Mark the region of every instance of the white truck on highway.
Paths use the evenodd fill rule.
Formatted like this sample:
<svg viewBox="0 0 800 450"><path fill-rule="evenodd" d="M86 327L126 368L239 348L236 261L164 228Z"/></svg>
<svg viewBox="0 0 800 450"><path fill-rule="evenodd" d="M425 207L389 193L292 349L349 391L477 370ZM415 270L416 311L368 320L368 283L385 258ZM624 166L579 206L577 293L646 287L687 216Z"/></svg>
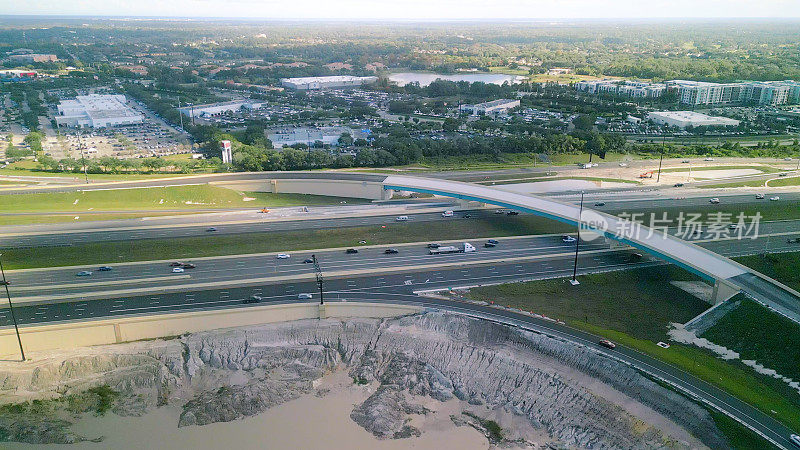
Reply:
<svg viewBox="0 0 800 450"><path fill-rule="evenodd" d="M466 242L459 246L441 246L437 248L432 248L428 250L431 255L441 254L458 253L466 253L475 252L476 248L471 244Z"/></svg>

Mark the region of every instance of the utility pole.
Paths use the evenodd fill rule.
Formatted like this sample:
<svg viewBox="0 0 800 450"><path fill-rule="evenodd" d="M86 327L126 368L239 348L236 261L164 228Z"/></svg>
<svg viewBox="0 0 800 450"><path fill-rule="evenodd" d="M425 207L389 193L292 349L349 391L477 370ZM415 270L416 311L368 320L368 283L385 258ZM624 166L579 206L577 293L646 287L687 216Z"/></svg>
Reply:
<svg viewBox="0 0 800 450"><path fill-rule="evenodd" d="M183 131L184 130L182 117L183 115L180 110L180 99L178 102L178 110L180 121L181 130Z"/></svg>
<svg viewBox="0 0 800 450"><path fill-rule="evenodd" d="M6 292L9 306L10 313L15 329L23 362L26 360L23 348L16 318L13 310L13 306L11 301L9 289L8 287L10 283L6 279L2 263L2 259L0 259L0 272L2 275L2 283L5 287ZM1 253L0 257L2 257Z"/></svg>
<svg viewBox="0 0 800 450"><path fill-rule="evenodd" d="M662 146L659 164L658 174L657 177L657 183L661 182L660 181L660 177L662 166L663 159L665 148L665 133L662 133Z"/></svg>
<svg viewBox="0 0 800 450"><path fill-rule="evenodd" d="M79 146L81 153L81 158L83 166L86 184L89 184L87 166L84 154L84 145L83 132L79 130Z"/></svg>
<svg viewBox="0 0 800 450"><path fill-rule="evenodd" d="M320 266L316 257L313 253L312 255L312 260L316 275L316 281L318 285L320 297L320 305L324 305L323 291L324 293L324 280Z"/></svg>
<svg viewBox="0 0 800 450"><path fill-rule="evenodd" d="M581 196L579 212L577 234L575 255L574 262L573 273L573 277L570 283L574 286L580 284L576 278L577 274L577 267L579 250L580 236L580 232L582 216L582 212L584 196L584 191L581 191Z"/></svg>

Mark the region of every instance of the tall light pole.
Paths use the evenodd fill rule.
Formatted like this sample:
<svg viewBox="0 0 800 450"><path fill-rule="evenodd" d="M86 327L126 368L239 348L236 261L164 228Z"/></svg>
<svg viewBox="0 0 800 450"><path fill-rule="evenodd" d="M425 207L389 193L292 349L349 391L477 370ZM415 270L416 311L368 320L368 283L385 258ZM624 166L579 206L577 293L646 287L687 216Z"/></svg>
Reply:
<svg viewBox="0 0 800 450"><path fill-rule="evenodd" d="M578 221L577 234L575 256L574 261L573 274L573 278L569 281L574 286L580 284L576 278L577 274L577 267L579 251L580 235L581 222L582 216L582 212L584 196L584 191L581 191L581 196L579 212Z"/></svg>
<svg viewBox="0 0 800 450"><path fill-rule="evenodd" d="M0 252L0 272L2 275L2 283L5 287L6 292L11 316L15 329L18 340L22 361L25 361L25 357L20 335L19 333L18 326L13 309L13 306L11 301L9 289L8 287L10 283L6 279L2 263L2 255Z"/></svg>
<svg viewBox="0 0 800 450"><path fill-rule="evenodd" d="M86 184L89 184L87 166L84 154L84 145L83 132L82 130L78 132L79 138L79 148L81 152L81 159L82 161Z"/></svg>
<svg viewBox="0 0 800 450"><path fill-rule="evenodd" d="M657 178L657 183L661 182L660 181L660 176L661 172L664 153L665 147L665 133L666 132L662 133L662 145L658 171Z"/></svg>
<svg viewBox="0 0 800 450"><path fill-rule="evenodd" d="M323 294L324 290L324 280L320 266L316 257L313 253L312 255L312 260L316 275L316 280L318 285L320 296L320 305L324 304Z"/></svg>

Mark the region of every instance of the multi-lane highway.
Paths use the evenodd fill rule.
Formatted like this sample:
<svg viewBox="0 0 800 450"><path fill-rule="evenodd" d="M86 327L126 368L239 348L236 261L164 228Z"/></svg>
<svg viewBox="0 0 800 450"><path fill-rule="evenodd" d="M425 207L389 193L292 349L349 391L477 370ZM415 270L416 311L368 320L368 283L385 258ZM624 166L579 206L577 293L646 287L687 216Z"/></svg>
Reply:
<svg viewBox="0 0 800 450"><path fill-rule="evenodd" d="M344 249L288 252L292 257L278 260L275 253L196 258L182 260L196 265L182 273L172 273L171 261L139 262L111 264L113 271L99 271L100 264L88 266L62 267L8 271L12 295L19 301L33 301L52 302L77 298L118 297L151 290L167 290L204 289L241 284L278 283L307 279L314 274L310 264L304 262L314 253L322 263L326 272L354 277L372 274L376 271L387 272L424 272L430 269L456 265L468 265L491 263L503 266L519 262L569 256L574 250L574 244L563 243L560 235L535 236L502 238L496 247L484 247L485 239L470 241L479 248L473 253L430 255L424 243L418 243L378 246L355 246L359 252L355 254L347 254ZM758 239L737 239L733 236L716 240L706 232L689 238L706 248L727 256L799 250L800 244L787 242L800 234L796 220L761 223ZM597 238L582 242L581 251L592 254L611 251L603 238ZM76 276L81 271L92 271L91 276ZM385 254L388 248L396 249L397 253ZM584 234L586 239L597 235ZM671 234L679 231L672 228Z"/></svg>
<svg viewBox="0 0 800 450"><path fill-rule="evenodd" d="M611 351L597 345L598 337L581 331L513 311L444 299L420 297L414 292L452 287L568 275L572 269L572 258L566 256L516 263L478 265L412 273L374 274L358 277L329 279L325 284L327 301L376 301L412 303L431 308L448 310L524 327L594 348L670 383L693 396L731 414L785 448L790 445L787 439L790 431L776 420L714 387L672 366L623 346ZM262 297L261 304L297 302L299 293L313 293L312 303L320 300L313 280L295 282L167 293L154 292L149 294L102 300L74 301L61 303L24 305L15 309L18 320L23 326L35 323L50 323L73 320L90 320L104 317L142 315L203 309L242 308L252 305L243 302L254 294ZM628 252L607 252L583 255L579 263L582 272L617 269L646 264L659 264L650 260L632 261L628 258ZM0 312L0 323L9 324L6 310Z"/></svg>
<svg viewBox="0 0 800 450"><path fill-rule="evenodd" d="M93 242L127 241L141 239L209 236L208 227L216 227L215 235L349 227L392 224L398 215L408 215L417 222L443 220L438 211L455 208L450 201L439 201L396 203L364 206L309 207L307 212L300 212L300 208L291 208L266 214L250 211L137 219L59 224L16 226L5 227L0 234L0 248L14 248L60 246L71 246ZM712 195L703 195L683 197L621 192L614 194L588 193L584 201L587 206L601 211L630 212L663 208L690 207L694 209L701 207L711 213L716 207L708 202ZM716 195L721 201L721 205L739 205L743 208L761 204L775 204L765 199L757 200L753 194ZM800 192L780 194L779 202L788 203L800 201ZM487 217L493 213L488 209L461 211L459 217L468 212L473 218ZM561 194L561 200L577 203L580 196ZM593 206L599 202L603 202L604 206Z"/></svg>

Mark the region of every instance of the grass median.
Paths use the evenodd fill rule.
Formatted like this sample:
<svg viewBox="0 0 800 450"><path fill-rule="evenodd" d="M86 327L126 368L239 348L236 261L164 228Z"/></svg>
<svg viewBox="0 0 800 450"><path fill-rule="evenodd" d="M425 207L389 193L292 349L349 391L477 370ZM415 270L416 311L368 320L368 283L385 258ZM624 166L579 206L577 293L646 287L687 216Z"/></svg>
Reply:
<svg viewBox="0 0 800 450"><path fill-rule="evenodd" d="M47 247L8 249L3 250L3 262L7 269L11 269L109 263L115 262L189 258L194 257L316 249L338 247L357 246L359 241L364 240L370 245L454 239L469 239L481 237L555 233L569 231L564 225L547 219L530 216L500 216L474 220L450 220L446 221L398 223L358 227L239 234L231 235L220 235L205 234L195 237L135 240L123 242L103 242L61 247Z"/></svg>
<svg viewBox="0 0 800 450"><path fill-rule="evenodd" d="M91 211L142 211L210 209L281 207L288 206L338 205L342 202L353 203L367 203L369 200L301 194L279 194L260 192L242 192L205 184L195 185L126 189L0 195L0 211L5 213L22 212L73 212L77 213Z"/></svg>

